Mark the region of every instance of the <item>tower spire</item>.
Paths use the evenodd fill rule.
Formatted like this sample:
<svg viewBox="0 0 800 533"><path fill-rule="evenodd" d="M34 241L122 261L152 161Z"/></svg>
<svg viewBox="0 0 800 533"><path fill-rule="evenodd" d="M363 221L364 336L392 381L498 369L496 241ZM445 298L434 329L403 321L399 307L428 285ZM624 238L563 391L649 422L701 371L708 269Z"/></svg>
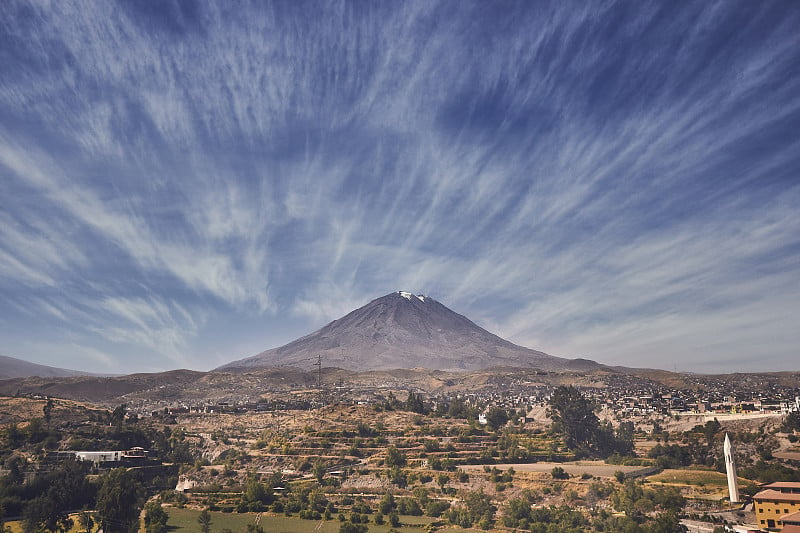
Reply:
<svg viewBox="0 0 800 533"><path fill-rule="evenodd" d="M732 446L728 435L726 432L723 449L725 460L728 486L731 503L737 503L740 501L737 483L737 477L736 468L732 451Z"/></svg>

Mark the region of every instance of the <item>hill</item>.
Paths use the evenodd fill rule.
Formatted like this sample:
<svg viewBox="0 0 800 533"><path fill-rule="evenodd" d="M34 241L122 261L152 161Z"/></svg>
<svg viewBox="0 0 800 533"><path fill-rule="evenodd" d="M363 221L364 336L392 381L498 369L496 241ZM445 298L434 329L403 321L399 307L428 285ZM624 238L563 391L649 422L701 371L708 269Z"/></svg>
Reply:
<svg viewBox="0 0 800 533"><path fill-rule="evenodd" d="M0 355L0 379L8 379L30 377L34 376L45 377L62 377L84 375L90 375L85 372L54 367L32 363L21 359Z"/></svg>
<svg viewBox="0 0 800 533"><path fill-rule="evenodd" d="M498 367L527 367L553 371L564 370L589 370L601 367L597 362L581 359L566 359L516 345L489 332L430 297L399 291L379 298L312 333L285 345L221 366L216 370L243 371L259 368L290 366L309 368L319 355L324 366L358 371L406 368L425 368L435 370L477 370Z"/></svg>
<svg viewBox="0 0 800 533"><path fill-rule="evenodd" d="M0 381L0 395L44 395L95 403L101 403L111 400L123 403L129 394L144 393L155 399L164 398L175 390L194 385L206 374L189 370L174 370L160 373L144 373L107 377L85 375L75 376L14 378Z"/></svg>

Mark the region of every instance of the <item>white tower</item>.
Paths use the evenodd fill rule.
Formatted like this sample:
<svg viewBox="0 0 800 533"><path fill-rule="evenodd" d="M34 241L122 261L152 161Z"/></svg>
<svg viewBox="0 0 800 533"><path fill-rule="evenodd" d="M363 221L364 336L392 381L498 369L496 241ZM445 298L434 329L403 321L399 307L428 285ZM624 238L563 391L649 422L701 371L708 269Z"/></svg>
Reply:
<svg viewBox="0 0 800 533"><path fill-rule="evenodd" d="M737 503L740 501L737 483L737 477L736 468L732 452L732 446L728 435L726 432L723 448L726 466L727 477L730 499L731 503Z"/></svg>

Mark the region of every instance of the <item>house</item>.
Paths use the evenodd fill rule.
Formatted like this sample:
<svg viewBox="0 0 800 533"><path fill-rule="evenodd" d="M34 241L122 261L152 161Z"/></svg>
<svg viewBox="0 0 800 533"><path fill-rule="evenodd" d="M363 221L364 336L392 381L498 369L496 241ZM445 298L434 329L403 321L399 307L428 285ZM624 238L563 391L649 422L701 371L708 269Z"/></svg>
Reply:
<svg viewBox="0 0 800 533"><path fill-rule="evenodd" d="M800 482L777 482L763 485L761 490L753 497L757 523L763 528L773 531L795 531L795 525L800 523Z"/></svg>
<svg viewBox="0 0 800 533"><path fill-rule="evenodd" d="M120 464L134 465L139 464L143 464L147 462L147 451L140 447L135 447L129 450L101 451L83 451L67 452L74 454L75 458L79 460L92 462L96 466L116 466Z"/></svg>
<svg viewBox="0 0 800 533"><path fill-rule="evenodd" d="M120 462L122 458L122 451L79 451L74 453L75 457L80 460L93 462L96 466L102 463L115 462Z"/></svg>

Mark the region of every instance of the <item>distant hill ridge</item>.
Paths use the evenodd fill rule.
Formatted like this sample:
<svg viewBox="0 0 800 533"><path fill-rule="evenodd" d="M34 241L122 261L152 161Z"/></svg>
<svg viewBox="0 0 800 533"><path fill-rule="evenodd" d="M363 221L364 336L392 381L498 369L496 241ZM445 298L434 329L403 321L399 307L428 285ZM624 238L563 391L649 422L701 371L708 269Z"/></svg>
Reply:
<svg viewBox="0 0 800 533"><path fill-rule="evenodd" d="M36 376L43 377L63 377L85 375L90 375L89 373L37 364L33 363L17 358L0 355L0 379L10 379Z"/></svg>
<svg viewBox="0 0 800 533"><path fill-rule="evenodd" d="M435 370L478 370L496 367L529 367L552 371L567 370L590 370L600 368L598 363L584 359L566 359L516 345L489 332L430 297L399 290L379 298L312 333L278 348L270 349L253 356L226 364L215 370L235 371L282 366L309 367L318 356L322 356L323 366L357 371L408 368L425 368Z"/></svg>

